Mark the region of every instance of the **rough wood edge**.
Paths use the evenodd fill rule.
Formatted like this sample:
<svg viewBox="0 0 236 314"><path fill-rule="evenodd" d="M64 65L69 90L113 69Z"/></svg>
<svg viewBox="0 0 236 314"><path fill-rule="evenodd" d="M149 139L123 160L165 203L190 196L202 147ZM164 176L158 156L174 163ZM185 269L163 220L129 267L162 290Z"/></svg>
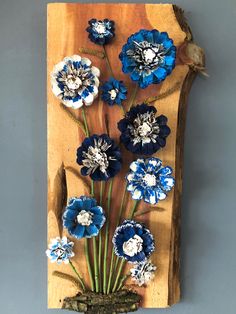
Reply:
<svg viewBox="0 0 236 314"><path fill-rule="evenodd" d="M205 59L203 50L192 42L193 39L192 32L184 15L184 11L176 5L173 5L173 9L177 20L182 29L186 34L186 47L190 46L197 46L197 58L195 55L191 55L192 50L185 49L185 57L189 59L189 72L183 84L179 101L179 108L177 125L176 144L176 155L175 166L176 172L175 176L177 177L174 193L174 199L172 219L171 230L171 235L170 250L171 256L169 264L168 293L168 305L170 306L176 303L180 300L180 244L181 242L180 237L181 205L183 170L184 140L187 110L187 100L193 82L197 74L197 71L202 71L205 67Z"/></svg>

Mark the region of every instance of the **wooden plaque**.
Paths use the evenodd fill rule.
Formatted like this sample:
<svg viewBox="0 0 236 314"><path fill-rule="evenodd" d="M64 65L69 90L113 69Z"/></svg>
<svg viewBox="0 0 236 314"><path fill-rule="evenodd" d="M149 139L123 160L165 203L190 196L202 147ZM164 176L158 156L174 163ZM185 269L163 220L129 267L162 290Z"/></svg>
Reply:
<svg viewBox="0 0 236 314"><path fill-rule="evenodd" d="M157 29L168 33L177 48L177 54L176 67L163 83L139 90L136 99L137 104L141 103L148 97L162 95L153 103L159 113L168 117L168 124L171 129L165 148L154 155L162 160L164 165L169 165L173 168L176 184L165 200L159 203L156 209L145 215L136 218L145 223L153 234L156 242L156 249L151 258L152 262L157 266L155 278L147 287L134 288L142 298L140 306L146 308L160 308L167 307L179 301L180 297L179 270L179 255L180 215L182 184L183 152L183 144L186 113L186 100L197 69L203 70L203 53L192 41L192 35L180 9L170 4L70 4L57 3L48 5L47 52L48 86L47 98L48 130L48 239L69 234L62 227L61 217L68 199L73 196L88 195L88 179L79 177L80 167L76 162L76 151L85 137L76 122L71 119L69 112L78 120L82 119L81 109L64 111L59 101L53 94L51 88L50 77L53 67L65 57L77 54L88 57L101 72L100 80L104 82L110 77L104 59L91 55L84 55L81 51L82 47L99 50L101 48L91 42L88 38L88 34L85 30L90 19L94 18L101 19L108 18L116 22L116 35L112 44L107 46L107 52L116 78L123 80L129 92L134 88L134 84L129 77L122 72L121 63L118 56L128 37L141 29ZM97 98L93 105L86 108L88 122L91 134L101 134L105 132L108 126L110 135L118 144L120 134L117 128L117 123L122 117L122 111L117 107L109 107ZM52 275L56 270L73 276L73 272L68 265L60 265L48 263L48 308L61 308L64 298L74 296L78 291L73 283ZM111 202L111 220L109 244L115 227L114 223L122 196L122 182L133 158L122 146L122 151L124 163L121 171L114 181ZM85 282L89 281L87 267L84 252L84 241L75 241L73 263L80 271ZM140 202L138 211L147 209L147 204ZM99 197L99 185L95 182L95 196ZM128 212L132 202L129 195L126 207ZM133 288L132 282L128 280L127 286Z"/></svg>

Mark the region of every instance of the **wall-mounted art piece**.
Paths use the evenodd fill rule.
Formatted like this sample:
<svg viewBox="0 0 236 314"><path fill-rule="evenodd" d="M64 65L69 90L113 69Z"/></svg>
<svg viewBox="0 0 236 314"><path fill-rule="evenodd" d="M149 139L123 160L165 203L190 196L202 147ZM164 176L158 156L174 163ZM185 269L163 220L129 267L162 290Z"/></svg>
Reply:
<svg viewBox="0 0 236 314"><path fill-rule="evenodd" d="M48 307L65 309L90 314L104 314L133 312L140 308L161 308L170 306L180 300L179 269L179 244L183 157L183 145L186 111L186 101L193 80L198 71L204 73L204 55L202 50L193 40L191 31L180 8L171 4L69 4L57 3L48 5L47 51L48 95L48 245L46 252L48 259Z"/></svg>

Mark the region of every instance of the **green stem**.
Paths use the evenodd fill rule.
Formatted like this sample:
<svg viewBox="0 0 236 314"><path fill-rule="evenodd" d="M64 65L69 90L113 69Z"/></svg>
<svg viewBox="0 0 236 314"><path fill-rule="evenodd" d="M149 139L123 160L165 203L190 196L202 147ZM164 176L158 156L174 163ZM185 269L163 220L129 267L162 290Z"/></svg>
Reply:
<svg viewBox="0 0 236 314"><path fill-rule="evenodd" d="M130 99L128 105L127 111L129 111L133 105L137 95L139 85L138 87L138 84L136 84L134 89L133 90L132 95L131 93Z"/></svg>
<svg viewBox="0 0 236 314"><path fill-rule="evenodd" d="M122 260L119 267L115 282L113 287L112 292L115 292L117 287L120 276L123 269L123 267L126 261L127 260L123 259Z"/></svg>
<svg viewBox="0 0 236 314"><path fill-rule="evenodd" d="M137 208L137 206L139 202L139 200L136 200L134 203L132 208L131 211L129 219L133 219L135 213Z"/></svg>
<svg viewBox="0 0 236 314"><path fill-rule="evenodd" d="M114 275L115 271L115 269L116 268L117 268L117 263L118 259L116 260L115 267L113 267L115 259L114 260L115 256L114 250L112 250L112 254L111 259L110 269L108 283L107 294L111 293L110 292L111 287L112 275ZM124 203L126 195L127 189L127 185L126 183L124 190L120 206L119 211L118 220L117 218L116 228L120 222L121 217L123 212L124 207Z"/></svg>
<svg viewBox="0 0 236 314"><path fill-rule="evenodd" d="M102 48L103 47L104 54L107 66L108 69L111 77L115 77L114 76L111 66L107 53L106 48L103 44Z"/></svg>
<svg viewBox="0 0 236 314"><path fill-rule="evenodd" d="M91 180L91 196L94 196L94 182L95 181Z"/></svg>
<svg viewBox="0 0 236 314"><path fill-rule="evenodd" d="M97 252L97 248L96 237L93 237L93 249L94 267L95 283L95 288L96 292L99 292L99 278L98 267Z"/></svg>
<svg viewBox="0 0 236 314"><path fill-rule="evenodd" d="M110 210L111 198L113 182L113 179L112 179L109 186L107 202L107 219L105 233L105 239L104 250L104 254L103 273L103 293L105 294L107 291L107 264L108 248L109 232L109 228Z"/></svg>
<svg viewBox="0 0 236 314"><path fill-rule="evenodd" d="M122 287L123 287L125 282L130 276L131 275L130 272L128 273L124 276L123 276L117 289L118 292Z"/></svg>
<svg viewBox="0 0 236 314"><path fill-rule="evenodd" d="M78 271L77 271L75 267L71 261L69 261L69 263L72 269L75 273L77 276L83 291L87 291L86 290L82 277Z"/></svg>
<svg viewBox="0 0 236 314"><path fill-rule="evenodd" d="M100 291L99 292L103 291L102 290L102 283L101 278L102 280L101 269L102 252L102 229L99 233L99 237L98 252L98 261L99 277L99 287ZM103 197L104 187L104 183L105 182L101 181L100 186L100 206L102 206Z"/></svg>
<svg viewBox="0 0 236 314"><path fill-rule="evenodd" d="M64 104L60 103L61 108L65 111L70 118L78 125L86 137L86 134L87 136L85 128L82 122L76 118Z"/></svg>
<svg viewBox="0 0 236 314"><path fill-rule="evenodd" d="M85 110L83 106L82 108L82 114L84 122L85 127L86 135L89 136L89 130L87 120Z"/></svg>
<svg viewBox="0 0 236 314"><path fill-rule="evenodd" d="M91 289L92 291L96 290L94 288L94 283L91 264L89 253L88 240L89 239L85 238L85 254L88 267L89 274L90 278L91 285Z"/></svg>

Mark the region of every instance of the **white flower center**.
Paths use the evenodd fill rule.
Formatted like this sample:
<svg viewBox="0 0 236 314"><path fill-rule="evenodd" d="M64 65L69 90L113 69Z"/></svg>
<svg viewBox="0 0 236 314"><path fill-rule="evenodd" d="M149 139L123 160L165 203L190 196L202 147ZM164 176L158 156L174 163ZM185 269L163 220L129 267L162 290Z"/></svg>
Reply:
<svg viewBox="0 0 236 314"><path fill-rule="evenodd" d="M153 187L151 186L156 186L156 176L151 174L146 174L143 178L143 180L147 185L148 186Z"/></svg>
<svg viewBox="0 0 236 314"><path fill-rule="evenodd" d="M117 89L113 89L108 92L109 93L112 100L116 100L115 99L117 95L117 91L118 93Z"/></svg>
<svg viewBox="0 0 236 314"><path fill-rule="evenodd" d="M67 79L66 80L66 84L69 89L74 90L78 89L82 84L82 82L80 78L79 77L71 76L73 75L68 75Z"/></svg>
<svg viewBox="0 0 236 314"><path fill-rule="evenodd" d="M106 28L104 24L105 23L98 22L96 26L94 27L95 31L99 34L104 34L106 32Z"/></svg>
<svg viewBox="0 0 236 314"><path fill-rule="evenodd" d="M92 218L93 214L90 212L83 210L77 215L77 222L83 226L89 226L92 222Z"/></svg>
<svg viewBox="0 0 236 314"><path fill-rule="evenodd" d="M147 136L152 130L152 129L149 123L145 122L143 124L138 127L138 133L141 134L139 135L144 137Z"/></svg>
<svg viewBox="0 0 236 314"><path fill-rule="evenodd" d="M64 251L63 249L59 248L58 248L55 253L56 253L57 256L60 257L63 255Z"/></svg>
<svg viewBox="0 0 236 314"><path fill-rule="evenodd" d="M129 240L123 243L123 250L125 254L131 257L132 257L138 253L142 251L143 247L142 245L143 241L141 237L137 235L134 235L134 237L129 239Z"/></svg>
<svg viewBox="0 0 236 314"><path fill-rule="evenodd" d="M149 49L145 49L143 52L143 56L146 63L152 63L156 56L156 54L154 50L150 48Z"/></svg>

